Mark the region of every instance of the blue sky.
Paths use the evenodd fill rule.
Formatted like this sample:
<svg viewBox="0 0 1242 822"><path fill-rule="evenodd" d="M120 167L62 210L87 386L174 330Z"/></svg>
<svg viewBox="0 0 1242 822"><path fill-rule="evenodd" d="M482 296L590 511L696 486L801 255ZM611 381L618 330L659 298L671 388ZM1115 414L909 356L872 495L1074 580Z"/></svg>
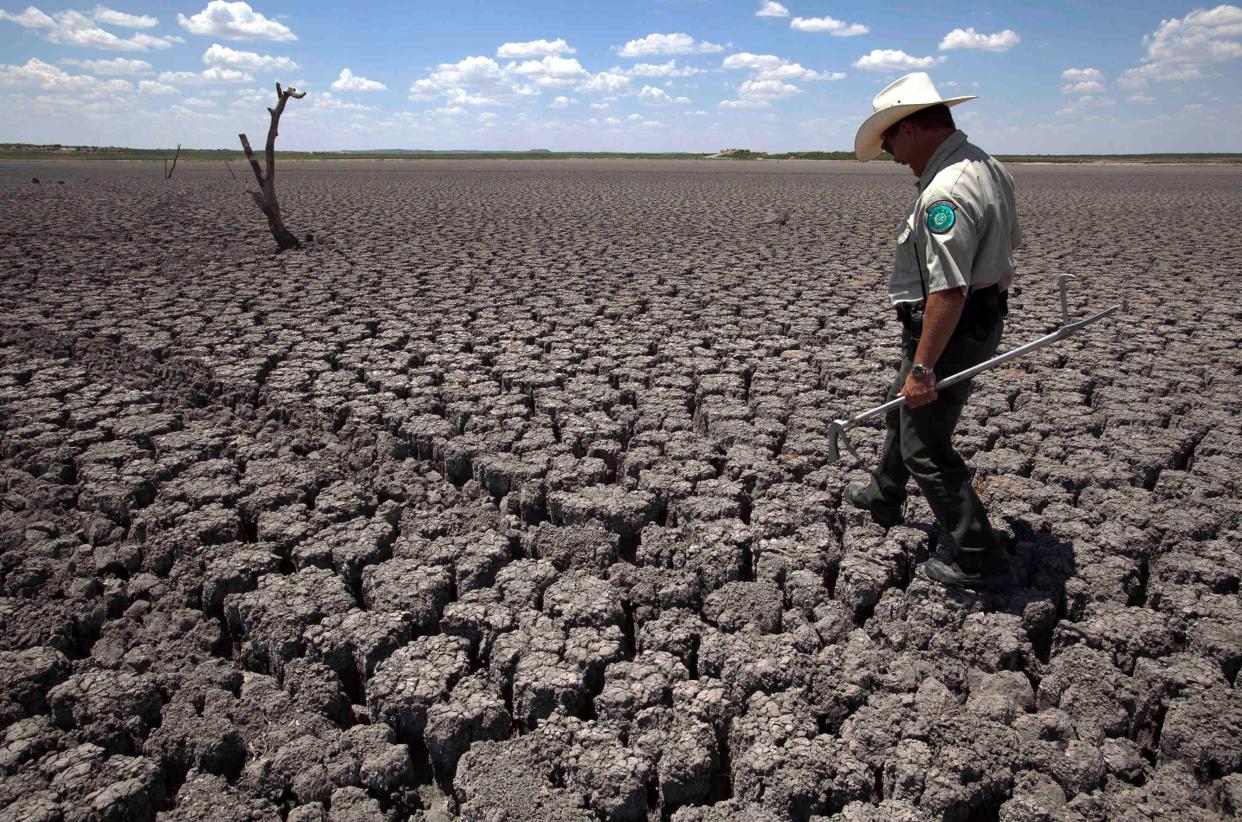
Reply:
<svg viewBox="0 0 1242 822"><path fill-rule="evenodd" d="M263 135L276 80L309 92L288 106L279 146L289 149L431 148L686 151L741 147L763 150L847 149L882 86L910 70L928 70L943 95L976 94L981 98L954 109L960 125L982 146L999 153L1242 151L1242 7L1173 2L919 3L851 4L813 0L641 0L584 4L559 0L333 3L203 0L188 4L110 1L102 5L0 5L0 141L235 148L237 132Z"/></svg>

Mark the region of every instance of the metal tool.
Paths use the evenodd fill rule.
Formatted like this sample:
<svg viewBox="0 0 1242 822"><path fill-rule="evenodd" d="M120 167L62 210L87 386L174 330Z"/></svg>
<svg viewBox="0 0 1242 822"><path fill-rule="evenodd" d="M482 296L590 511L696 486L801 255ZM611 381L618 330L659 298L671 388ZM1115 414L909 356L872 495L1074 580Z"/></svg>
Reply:
<svg viewBox="0 0 1242 822"><path fill-rule="evenodd" d="M1121 305L1115 305L1081 320L1071 322L1069 314L1067 286L1069 280L1077 278L1073 275L1063 274L1058 277L1063 324L1051 333L939 381L934 388L939 391L1030 352L1062 339L1119 310ZM906 404L906 398L902 396L866 411L832 421L828 429L829 444L828 451L828 463L836 463L840 459L839 444L842 441L851 455L858 457L845 432L867 420L883 415Z"/></svg>

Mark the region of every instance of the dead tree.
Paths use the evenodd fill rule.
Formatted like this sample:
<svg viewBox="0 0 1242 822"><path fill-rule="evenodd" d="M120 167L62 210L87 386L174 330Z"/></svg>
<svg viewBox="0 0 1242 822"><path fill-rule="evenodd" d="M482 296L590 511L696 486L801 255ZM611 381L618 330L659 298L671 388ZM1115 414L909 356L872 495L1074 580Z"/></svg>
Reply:
<svg viewBox="0 0 1242 822"><path fill-rule="evenodd" d="M167 158L164 162L165 168L165 173L164 177L166 180L172 178L178 158L179 158L180 144L178 144L175 152L171 169L169 168Z"/></svg>
<svg viewBox="0 0 1242 822"><path fill-rule="evenodd" d="M302 99L306 92L297 92L294 88L284 89L277 83L278 104L273 108L268 108L271 120L266 142L265 158L266 162L266 174L261 168L244 133L239 134L239 138L259 185L260 191L250 193L258 206L267 218L271 232L281 251L300 247L299 241L285 226L282 219L274 185L275 173L274 147L278 131L279 119L289 98Z"/></svg>

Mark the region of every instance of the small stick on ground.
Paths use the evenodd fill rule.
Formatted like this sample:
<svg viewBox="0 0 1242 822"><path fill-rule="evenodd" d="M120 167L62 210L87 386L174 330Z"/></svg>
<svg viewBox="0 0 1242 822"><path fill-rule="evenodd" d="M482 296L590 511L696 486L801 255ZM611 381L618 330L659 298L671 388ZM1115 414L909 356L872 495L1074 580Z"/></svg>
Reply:
<svg viewBox="0 0 1242 822"><path fill-rule="evenodd" d="M165 179L171 179L175 171L175 167L178 159L181 145L178 143L171 168L168 167L167 159L165 159Z"/></svg>
<svg viewBox="0 0 1242 822"><path fill-rule="evenodd" d="M227 169L234 180L237 180L236 174L232 170L230 165L227 159L223 161Z"/></svg>
<svg viewBox="0 0 1242 822"><path fill-rule="evenodd" d="M270 229L281 251L300 247L300 242L283 224L274 184L275 172L274 148L278 130L279 119L289 98L300 99L305 97L305 92L298 92L293 88L285 89L277 82L278 103L275 108L268 108L271 118L265 149L266 173L260 166L244 133L238 135L260 188L259 192L250 192L256 203L267 218Z"/></svg>

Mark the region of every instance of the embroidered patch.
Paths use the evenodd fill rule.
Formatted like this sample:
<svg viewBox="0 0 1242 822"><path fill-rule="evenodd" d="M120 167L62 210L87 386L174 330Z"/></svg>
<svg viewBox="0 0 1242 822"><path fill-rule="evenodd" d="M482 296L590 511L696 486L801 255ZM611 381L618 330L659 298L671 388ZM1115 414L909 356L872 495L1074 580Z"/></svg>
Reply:
<svg viewBox="0 0 1242 822"><path fill-rule="evenodd" d="M927 209L927 227L933 234L943 234L951 230L955 223L955 206L948 201L942 200L934 203Z"/></svg>

